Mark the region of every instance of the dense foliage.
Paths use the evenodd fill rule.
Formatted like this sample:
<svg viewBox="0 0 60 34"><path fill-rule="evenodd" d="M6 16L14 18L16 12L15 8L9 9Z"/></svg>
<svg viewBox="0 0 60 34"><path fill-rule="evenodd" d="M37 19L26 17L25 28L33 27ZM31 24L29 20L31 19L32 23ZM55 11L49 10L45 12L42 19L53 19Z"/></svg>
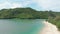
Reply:
<svg viewBox="0 0 60 34"><path fill-rule="evenodd" d="M48 14L47 11L43 12L41 11L37 11L31 8L27 7L28 8L20 8L8 9L4 9L0 10L0 18L3 19L1 18L6 19L16 18L27 19L35 19L44 18L44 19L48 18Z"/></svg>

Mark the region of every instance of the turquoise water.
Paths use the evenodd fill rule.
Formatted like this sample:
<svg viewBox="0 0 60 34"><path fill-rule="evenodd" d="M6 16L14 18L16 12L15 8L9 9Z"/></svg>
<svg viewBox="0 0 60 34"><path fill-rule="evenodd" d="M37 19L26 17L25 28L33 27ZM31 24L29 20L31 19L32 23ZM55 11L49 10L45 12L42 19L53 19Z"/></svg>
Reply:
<svg viewBox="0 0 60 34"><path fill-rule="evenodd" d="M37 34L37 32L43 28L44 24L43 23L44 19L0 19L0 34Z"/></svg>

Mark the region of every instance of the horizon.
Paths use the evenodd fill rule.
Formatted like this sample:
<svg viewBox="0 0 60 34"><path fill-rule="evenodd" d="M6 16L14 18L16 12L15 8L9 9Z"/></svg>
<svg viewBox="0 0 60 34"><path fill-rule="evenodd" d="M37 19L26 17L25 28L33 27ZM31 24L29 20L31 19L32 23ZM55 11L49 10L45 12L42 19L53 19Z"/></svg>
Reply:
<svg viewBox="0 0 60 34"><path fill-rule="evenodd" d="M50 10L60 12L60 0L0 0L0 10L3 9L8 9L13 8L26 7L30 7L36 10L41 11Z"/></svg>

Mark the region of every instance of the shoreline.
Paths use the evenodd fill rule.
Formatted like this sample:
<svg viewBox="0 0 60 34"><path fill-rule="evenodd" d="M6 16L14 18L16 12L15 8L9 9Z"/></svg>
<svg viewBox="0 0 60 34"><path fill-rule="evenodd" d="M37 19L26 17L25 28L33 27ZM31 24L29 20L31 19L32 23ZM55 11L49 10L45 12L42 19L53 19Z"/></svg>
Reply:
<svg viewBox="0 0 60 34"><path fill-rule="evenodd" d="M40 33L38 34L60 34L60 33L55 25L52 24L47 21L44 21L45 26L44 27Z"/></svg>

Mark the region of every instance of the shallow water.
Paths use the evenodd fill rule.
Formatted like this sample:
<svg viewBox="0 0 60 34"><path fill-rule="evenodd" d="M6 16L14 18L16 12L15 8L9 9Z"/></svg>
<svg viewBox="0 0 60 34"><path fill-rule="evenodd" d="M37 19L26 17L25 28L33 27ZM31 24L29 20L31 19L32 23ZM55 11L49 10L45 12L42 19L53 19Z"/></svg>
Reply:
<svg viewBox="0 0 60 34"><path fill-rule="evenodd" d="M0 19L0 34L37 34L38 31L43 28L44 24L43 23L44 19Z"/></svg>

